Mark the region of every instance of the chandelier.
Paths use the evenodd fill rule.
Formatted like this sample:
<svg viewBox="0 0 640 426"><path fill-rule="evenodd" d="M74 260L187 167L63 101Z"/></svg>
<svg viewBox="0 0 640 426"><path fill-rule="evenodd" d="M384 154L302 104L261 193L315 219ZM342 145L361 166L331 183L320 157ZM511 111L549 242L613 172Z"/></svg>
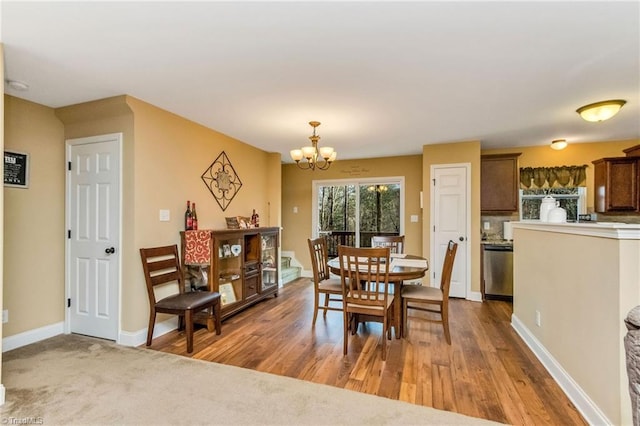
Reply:
<svg viewBox="0 0 640 426"><path fill-rule="evenodd" d="M295 149L290 151L291 158L295 161L299 168L306 170L327 170L333 161L335 161L337 154L332 147L324 147L318 148L318 142L321 137L316 135L316 128L322 123L315 121L308 122L313 128L313 135L308 138L312 141L312 146L305 146L300 149ZM306 162L301 162L302 158L306 159Z"/></svg>

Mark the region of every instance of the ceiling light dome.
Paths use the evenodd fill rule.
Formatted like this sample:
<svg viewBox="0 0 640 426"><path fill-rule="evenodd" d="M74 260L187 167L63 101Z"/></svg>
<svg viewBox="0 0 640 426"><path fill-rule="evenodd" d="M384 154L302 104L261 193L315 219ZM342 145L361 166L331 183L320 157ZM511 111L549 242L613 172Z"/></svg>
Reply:
<svg viewBox="0 0 640 426"><path fill-rule="evenodd" d="M568 145L567 141L564 139L556 139L558 140L553 140L551 143L551 148L555 150L560 150L565 149Z"/></svg>
<svg viewBox="0 0 640 426"><path fill-rule="evenodd" d="M598 122L608 120L618 113L619 111L626 102L625 100L609 100L590 104L580 107L575 111L585 120L591 122Z"/></svg>

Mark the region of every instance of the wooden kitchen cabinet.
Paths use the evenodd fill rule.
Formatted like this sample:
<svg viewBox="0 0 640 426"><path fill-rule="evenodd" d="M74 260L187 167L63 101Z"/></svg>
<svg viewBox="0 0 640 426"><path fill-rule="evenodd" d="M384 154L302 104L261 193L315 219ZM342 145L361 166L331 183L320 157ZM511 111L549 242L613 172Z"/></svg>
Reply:
<svg viewBox="0 0 640 426"><path fill-rule="evenodd" d="M640 178L638 172L640 161L640 157L629 156L625 157L604 158L594 161L594 203L595 211L599 213L636 213L640 212L640 207L639 203L640 195Z"/></svg>
<svg viewBox="0 0 640 426"><path fill-rule="evenodd" d="M481 209L482 213L496 214L510 214L518 211L518 188L519 182L518 159L520 153L481 155Z"/></svg>
<svg viewBox="0 0 640 426"><path fill-rule="evenodd" d="M235 230L208 230L210 240L208 244L211 249L210 262L206 265L189 265L185 260L186 241L185 232L181 232L181 256L184 267L185 281L192 290L204 287L221 294L222 305L221 314L224 319L270 296L277 296L278 290L279 227L266 227Z"/></svg>

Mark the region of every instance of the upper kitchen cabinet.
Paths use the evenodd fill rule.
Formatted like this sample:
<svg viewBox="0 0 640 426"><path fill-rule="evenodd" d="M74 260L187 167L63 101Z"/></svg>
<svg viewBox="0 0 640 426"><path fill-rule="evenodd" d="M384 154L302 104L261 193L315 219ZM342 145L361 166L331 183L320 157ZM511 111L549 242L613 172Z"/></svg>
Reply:
<svg viewBox="0 0 640 426"><path fill-rule="evenodd" d="M504 154L481 155L481 209L482 213L496 214L510 214L518 211L518 157L522 154L517 153Z"/></svg>
<svg viewBox="0 0 640 426"><path fill-rule="evenodd" d="M639 197L640 199L640 186L638 170L640 162L640 157L627 157L603 158L592 162L594 165L594 204L596 212L601 213L635 213L640 212Z"/></svg>

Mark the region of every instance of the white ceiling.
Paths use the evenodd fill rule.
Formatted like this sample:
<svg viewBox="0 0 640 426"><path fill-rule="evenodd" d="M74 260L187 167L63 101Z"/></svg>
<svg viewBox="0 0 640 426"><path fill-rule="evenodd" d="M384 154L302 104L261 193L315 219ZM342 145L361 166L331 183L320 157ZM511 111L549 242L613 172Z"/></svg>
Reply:
<svg viewBox="0 0 640 426"><path fill-rule="evenodd" d="M6 79L27 82L30 90L19 92L5 86L6 93L54 108L117 95L128 94L270 152L280 152L284 162L290 162L288 150L307 144L311 120L319 121L320 146L332 146L339 152L338 160L422 153L422 145L480 139L484 148L544 145L560 137L573 143L640 138L640 1L627 2L269 2L2 2L1 7ZM615 118L603 123L586 123L574 112L580 105L608 99L627 99L627 104Z"/></svg>

